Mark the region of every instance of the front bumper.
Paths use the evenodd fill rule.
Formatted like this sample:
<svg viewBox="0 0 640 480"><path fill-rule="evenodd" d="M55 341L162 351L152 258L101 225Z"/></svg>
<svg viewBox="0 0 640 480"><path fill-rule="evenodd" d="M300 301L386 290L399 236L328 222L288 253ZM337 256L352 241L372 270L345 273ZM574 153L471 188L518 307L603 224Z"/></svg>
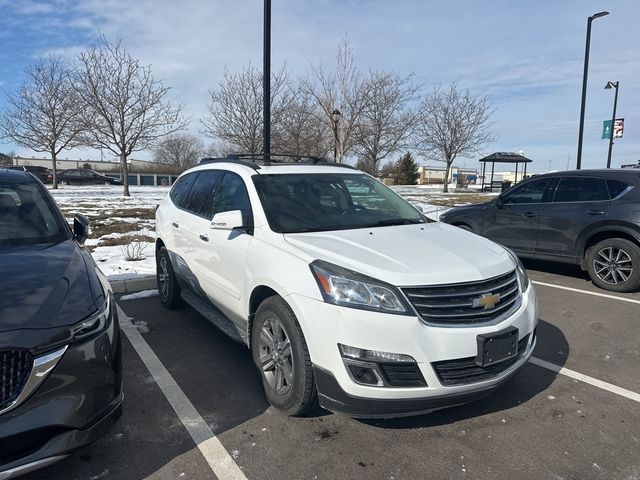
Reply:
<svg viewBox="0 0 640 480"><path fill-rule="evenodd" d="M112 320L106 330L83 343L70 345L46 379L24 403L0 416L0 480L5 480L49 464L66 456L70 451L94 441L106 432L121 416L123 396L122 387L122 360L120 331L114 308Z"/></svg>
<svg viewBox="0 0 640 480"><path fill-rule="evenodd" d="M416 317L385 314L335 306L307 297L293 294L286 297L296 315L303 331L313 365L321 405L329 410L364 417L388 417L416 414L465 403L488 395L523 368L535 347L534 333L538 320L538 304L535 289L531 286L522 296L520 307L511 315L496 325L455 326L447 327L427 325ZM517 327L519 340L527 337L526 345L518 359L500 371L476 381L454 385L444 385L432 363L463 359L477 356L477 335L499 332L509 327ZM348 373L337 344L349 345L358 348L413 356L427 385L419 387L388 387L370 386L356 383Z"/></svg>

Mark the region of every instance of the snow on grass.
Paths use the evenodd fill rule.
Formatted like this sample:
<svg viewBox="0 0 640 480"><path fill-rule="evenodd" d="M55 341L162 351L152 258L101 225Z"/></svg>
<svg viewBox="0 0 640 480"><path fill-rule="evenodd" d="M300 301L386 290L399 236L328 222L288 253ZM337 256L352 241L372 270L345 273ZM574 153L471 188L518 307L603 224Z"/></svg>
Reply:
<svg viewBox="0 0 640 480"><path fill-rule="evenodd" d="M155 275L156 271L154 252L154 244L146 241L144 249L144 259L135 261L127 261L121 245L111 246L100 246L93 249L92 255L97 264L100 269L110 281L115 280L120 280L131 279L142 276Z"/></svg>
<svg viewBox="0 0 640 480"><path fill-rule="evenodd" d="M125 295L120 297L120 300L131 300L147 298L158 296L160 295L158 289L153 289L149 290L145 290L138 292L130 294Z"/></svg>

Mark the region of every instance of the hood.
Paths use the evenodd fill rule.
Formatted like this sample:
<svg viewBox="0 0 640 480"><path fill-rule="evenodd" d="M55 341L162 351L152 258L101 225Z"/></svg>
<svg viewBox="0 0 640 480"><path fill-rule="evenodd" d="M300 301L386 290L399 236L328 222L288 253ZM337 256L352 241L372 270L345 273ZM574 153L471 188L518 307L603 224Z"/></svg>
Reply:
<svg viewBox="0 0 640 480"><path fill-rule="evenodd" d="M441 223L424 224L312 233L284 234L285 241L311 256L310 260L321 259L397 286L432 285L482 280L503 274L515 268L515 263L504 248L484 238L458 228Z"/></svg>
<svg viewBox="0 0 640 480"><path fill-rule="evenodd" d="M0 331L7 331L19 329L45 329L71 325L81 320L97 309L96 300L96 280L89 277L96 273L88 270L84 256L88 254L71 239L54 245L0 249Z"/></svg>

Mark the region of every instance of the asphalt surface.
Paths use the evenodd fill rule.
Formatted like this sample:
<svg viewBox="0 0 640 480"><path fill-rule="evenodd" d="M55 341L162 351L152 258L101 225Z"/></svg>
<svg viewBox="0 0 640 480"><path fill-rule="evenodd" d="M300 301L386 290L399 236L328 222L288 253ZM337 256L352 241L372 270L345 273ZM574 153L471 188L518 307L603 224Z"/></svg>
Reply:
<svg viewBox="0 0 640 480"><path fill-rule="evenodd" d="M248 479L528 479L640 479L640 406L637 401L531 364L496 394L480 402L406 419L364 421L320 411L308 418L289 418L268 406L248 350L225 336L189 307L167 312L156 298L120 302L123 309L135 321L149 322L142 336ZM123 418L103 439L72 454L66 461L22 478L55 480L86 479L207 479L216 477L129 341L125 339L125 404ZM640 339L639 335L640 305L537 285L542 307L535 357L640 394ZM532 263L526 265L534 281L607 294L592 285L578 268ZM640 299L640 293L614 295L622 298Z"/></svg>

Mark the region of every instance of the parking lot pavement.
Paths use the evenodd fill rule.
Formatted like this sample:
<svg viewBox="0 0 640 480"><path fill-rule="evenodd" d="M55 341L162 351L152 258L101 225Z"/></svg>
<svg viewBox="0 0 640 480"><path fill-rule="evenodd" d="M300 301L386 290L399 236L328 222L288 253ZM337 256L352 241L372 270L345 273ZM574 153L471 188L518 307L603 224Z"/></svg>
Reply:
<svg viewBox="0 0 640 480"><path fill-rule="evenodd" d="M637 401L531 364L495 395L475 403L413 418L365 421L320 411L308 418L289 418L268 406L248 350L222 334L188 306L170 312L162 308L157 297L121 302L123 310L136 321L147 321L150 331L142 336L227 451L229 460L237 464L248 479L324 478L421 479L640 479L640 409ZM29 478L65 479L122 478L214 478L211 470L131 346L126 343L125 360L127 367L125 412L120 424L104 439L71 455L70 459ZM637 335L638 305L538 285L541 313L535 357L640 393L637 369L640 340ZM563 286L581 280L550 270L532 271L532 278Z"/></svg>
<svg viewBox="0 0 640 480"><path fill-rule="evenodd" d="M52 466L20 478L26 480L97 480L108 479L129 480L146 478L155 479L216 479L213 473L145 367L127 339L123 335L124 377L125 397L123 415L117 424L103 437L91 445L73 452L70 457Z"/></svg>
<svg viewBox="0 0 640 480"><path fill-rule="evenodd" d="M136 320L148 320L151 332L143 336L249 479L268 478L462 478L634 478L640 475L640 415L637 402L531 364L500 392L481 402L418 417L388 421L361 421L323 412L309 418L289 418L270 408L265 400L247 348L229 340L188 307L169 312L162 309L157 298L123 302L123 309ZM639 344L633 323L633 306L614 300L591 297L546 287L538 287L543 308L536 357L639 392L635 367ZM623 320L598 323L603 315ZM616 352L606 362L601 352ZM553 280L561 283L564 278L556 275Z"/></svg>

